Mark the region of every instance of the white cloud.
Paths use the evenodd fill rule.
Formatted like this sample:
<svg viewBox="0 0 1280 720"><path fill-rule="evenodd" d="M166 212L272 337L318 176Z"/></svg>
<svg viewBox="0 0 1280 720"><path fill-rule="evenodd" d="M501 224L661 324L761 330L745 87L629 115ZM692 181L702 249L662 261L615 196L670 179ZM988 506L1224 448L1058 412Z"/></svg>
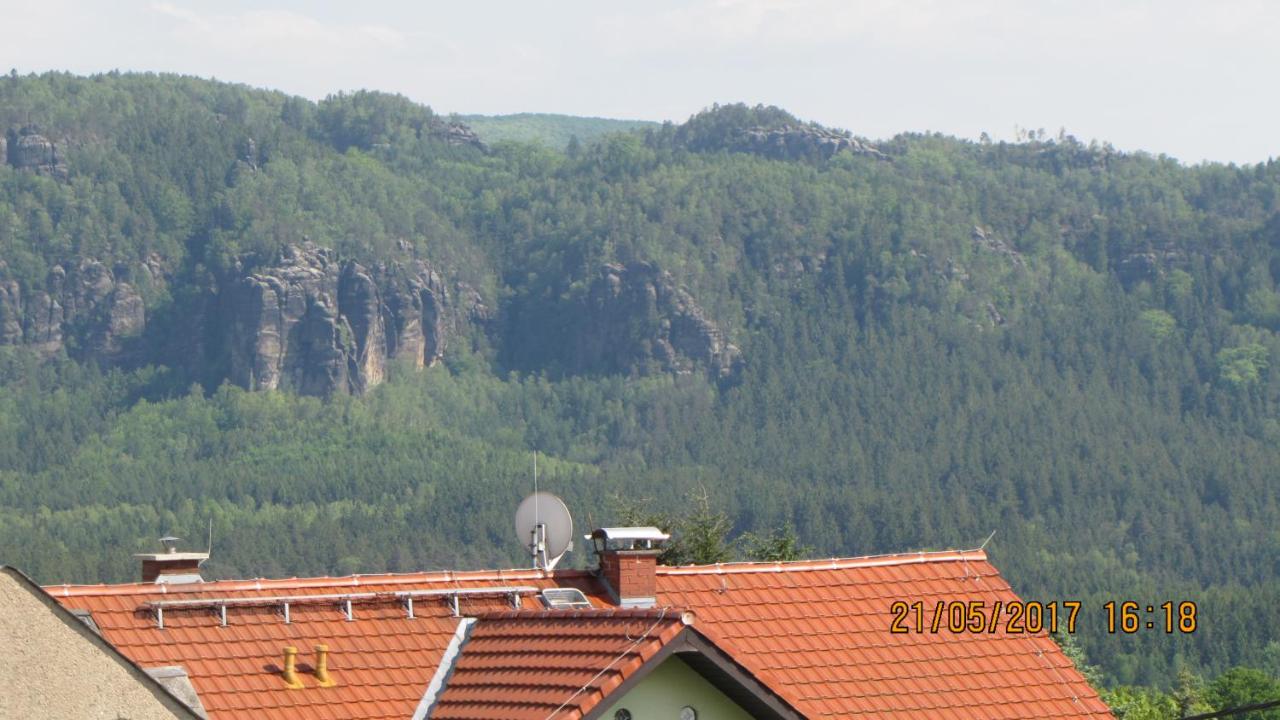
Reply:
<svg viewBox="0 0 1280 720"><path fill-rule="evenodd" d="M152 4L152 10L175 21L171 30L179 40L216 51L245 53L262 58L281 58L322 60L327 64L351 59L355 53L404 49L407 43L405 34L389 26L372 24L348 25L329 23L296 12L284 10L253 10L231 14L204 14L166 2Z"/></svg>

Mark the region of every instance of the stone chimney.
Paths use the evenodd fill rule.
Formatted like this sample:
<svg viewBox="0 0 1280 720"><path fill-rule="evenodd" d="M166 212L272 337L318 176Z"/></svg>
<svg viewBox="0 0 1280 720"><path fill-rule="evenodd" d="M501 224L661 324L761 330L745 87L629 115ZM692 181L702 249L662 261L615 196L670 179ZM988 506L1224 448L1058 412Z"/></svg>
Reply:
<svg viewBox="0 0 1280 720"><path fill-rule="evenodd" d="M599 561L598 574L606 586L614 603L623 608L652 608L656 602L656 570L657 560L662 551L662 545L670 536L654 527L598 528L588 537L594 544Z"/></svg>
<svg viewBox="0 0 1280 720"><path fill-rule="evenodd" d="M199 569L201 564L209 558L209 552L179 552L176 547L181 538L167 536L160 539L165 548L163 552L135 554L135 557L142 560L142 582L167 583L186 583L203 582Z"/></svg>

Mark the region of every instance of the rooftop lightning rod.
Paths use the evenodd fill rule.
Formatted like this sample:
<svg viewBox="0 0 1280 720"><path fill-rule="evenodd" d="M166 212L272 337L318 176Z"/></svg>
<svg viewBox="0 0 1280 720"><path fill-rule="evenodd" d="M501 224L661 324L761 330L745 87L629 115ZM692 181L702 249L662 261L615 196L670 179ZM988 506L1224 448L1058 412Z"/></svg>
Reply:
<svg viewBox="0 0 1280 720"><path fill-rule="evenodd" d="M537 451L535 447L533 454L534 511L534 531L533 564L535 568L546 566L545 543L545 526L540 523L540 499L538 493L537 460Z"/></svg>

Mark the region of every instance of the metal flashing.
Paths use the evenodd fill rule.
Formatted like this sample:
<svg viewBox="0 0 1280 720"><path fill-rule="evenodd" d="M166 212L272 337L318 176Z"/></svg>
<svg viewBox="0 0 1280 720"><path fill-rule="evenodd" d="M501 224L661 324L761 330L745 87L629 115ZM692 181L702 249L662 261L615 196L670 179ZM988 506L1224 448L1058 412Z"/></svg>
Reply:
<svg viewBox="0 0 1280 720"><path fill-rule="evenodd" d="M576 588L548 588L541 591L541 600L546 607L552 609L590 609L592 605L582 591Z"/></svg>
<svg viewBox="0 0 1280 720"><path fill-rule="evenodd" d="M476 621L476 618L463 618L459 623L451 640L445 650L440 663L419 704L413 715L411 720L425 720L429 718L456 665L458 659Z"/></svg>

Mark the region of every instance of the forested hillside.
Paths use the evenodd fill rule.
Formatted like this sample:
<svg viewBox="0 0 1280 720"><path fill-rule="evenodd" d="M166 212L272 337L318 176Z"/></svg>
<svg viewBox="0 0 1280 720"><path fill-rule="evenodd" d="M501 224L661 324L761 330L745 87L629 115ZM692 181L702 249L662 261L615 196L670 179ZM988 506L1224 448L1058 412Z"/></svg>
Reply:
<svg viewBox="0 0 1280 720"><path fill-rule="evenodd" d="M1112 682L1170 685L1180 669L1216 673L1232 665L1280 663L1280 371L1280 164L1195 166L1041 133L1024 143L979 144L936 135L904 135L876 143L798 120L778 108L714 107L685 122L608 135L561 150L533 143L484 143L471 130L394 95L346 93L321 102L178 76L0 77L0 329L0 558L45 582L130 580L136 553L167 532L199 539L213 520L211 574L223 577L506 565L520 561L508 516L530 485L530 457L538 449L544 487L565 496L581 526L611 522L623 498L674 511L702 492L732 520L732 535L790 526L817 555L848 555L978 545L994 530L988 553L1024 597L1086 600L1079 643ZM1201 627L1191 635L1107 635L1102 602L1198 601Z"/></svg>

